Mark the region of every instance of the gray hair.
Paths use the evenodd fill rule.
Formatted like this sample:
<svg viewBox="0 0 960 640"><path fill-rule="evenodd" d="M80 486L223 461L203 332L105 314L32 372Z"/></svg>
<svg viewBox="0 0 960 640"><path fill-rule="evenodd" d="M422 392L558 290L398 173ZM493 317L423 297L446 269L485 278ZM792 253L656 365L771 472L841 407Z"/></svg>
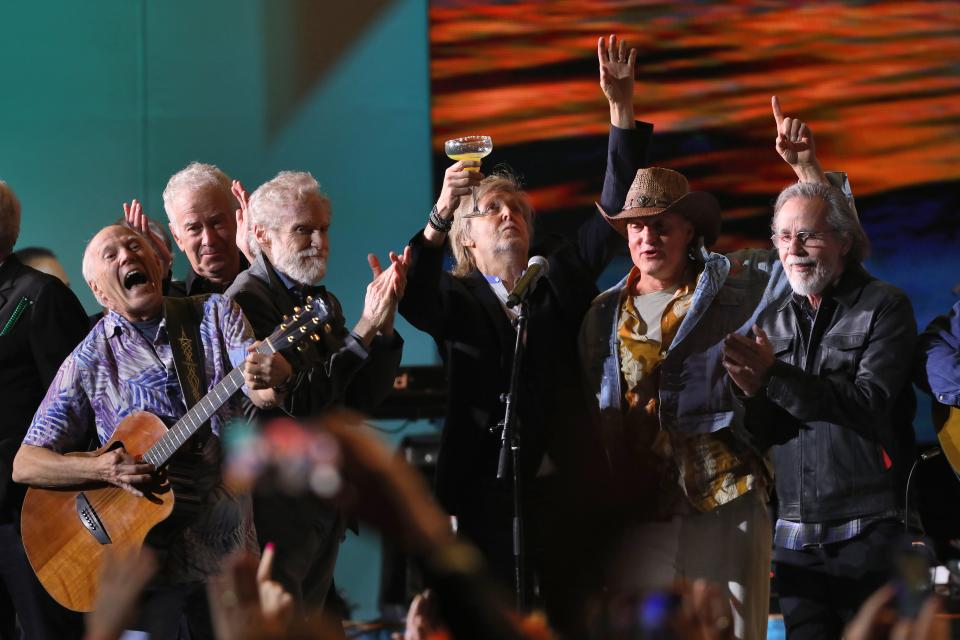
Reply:
<svg viewBox="0 0 960 640"><path fill-rule="evenodd" d="M463 243L470 239L471 218L463 216L473 208L473 196L466 196L461 199L460 204L455 214L449 237L450 247L456 263L450 272L453 276L462 277L467 275L477 268L475 259L472 252ZM493 192L510 193L515 193L520 195L525 208L523 214L528 228L532 233L533 221L535 212L528 196L523 189L519 178L509 170L503 169L494 172L483 179L477 189L476 197L478 202L488 194Z"/></svg>
<svg viewBox="0 0 960 640"><path fill-rule="evenodd" d="M169 221L175 225L177 224L173 208L176 200L180 193L186 189L192 190L210 186L221 189L234 204L236 201L231 190L231 179L215 165L201 163L196 161L189 164L170 178L162 194L164 205Z"/></svg>
<svg viewBox="0 0 960 640"><path fill-rule="evenodd" d="M802 182L791 185L780 192L775 203L771 227L774 233L778 232L777 224L779 212L786 203L795 198L820 201L825 204L827 222L845 240L850 242L850 249L845 258L848 264L860 264L870 255L870 243L857 215L846 195L839 189L831 185L819 183L808 183Z"/></svg>
<svg viewBox="0 0 960 640"><path fill-rule="evenodd" d="M0 180L0 259L4 259L12 250L18 238L21 224L21 206L19 200L6 182Z"/></svg>
<svg viewBox="0 0 960 640"><path fill-rule="evenodd" d="M331 206L328 196L322 192L316 179L308 172L282 171L269 181L261 185L250 197L248 207L249 224L252 232L254 224L269 229L279 229L281 219L288 210L303 206L312 201L329 210Z"/></svg>

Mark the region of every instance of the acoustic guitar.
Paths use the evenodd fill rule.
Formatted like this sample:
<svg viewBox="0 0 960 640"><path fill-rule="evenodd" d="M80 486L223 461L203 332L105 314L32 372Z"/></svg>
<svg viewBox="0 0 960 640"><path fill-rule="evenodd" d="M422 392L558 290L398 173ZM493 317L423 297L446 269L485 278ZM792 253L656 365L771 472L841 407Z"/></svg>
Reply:
<svg viewBox="0 0 960 640"><path fill-rule="evenodd" d="M960 408L945 405L934 400L932 404L932 413L933 421L942 450L954 472L960 477Z"/></svg>
<svg viewBox="0 0 960 640"><path fill-rule="evenodd" d="M176 500L169 481L138 487L145 495L138 497L123 489L106 483L92 483L79 486L28 489L22 509L21 525L24 547L33 570L49 594L64 607L76 611L91 611L94 605L101 567L107 553L141 549L148 533L172 514ZM139 461L150 463L158 470L164 469L172 457L243 385L243 363L222 379L169 430L158 417L146 412L134 413L123 419L110 439L96 451L66 454L80 456L97 456L121 446ZM288 347L307 348L304 339L320 340L317 331L331 332L329 309L322 301L308 298L304 308L294 308L295 314L259 345L258 353L271 354Z"/></svg>

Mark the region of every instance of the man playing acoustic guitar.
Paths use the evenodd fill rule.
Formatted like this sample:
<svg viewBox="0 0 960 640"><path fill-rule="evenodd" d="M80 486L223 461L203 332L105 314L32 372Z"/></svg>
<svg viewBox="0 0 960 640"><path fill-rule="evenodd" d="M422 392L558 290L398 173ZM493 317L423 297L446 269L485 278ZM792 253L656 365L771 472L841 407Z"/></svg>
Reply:
<svg viewBox="0 0 960 640"><path fill-rule="evenodd" d="M158 481L155 466L133 456L121 446L96 456L64 456L66 452L86 450L94 424L100 446L109 440L125 417L144 410L155 415L168 427L187 413L189 403L176 374L182 365L173 352L187 341L187 334L173 330L161 291L161 263L150 244L134 230L114 225L101 230L86 247L82 272L98 301L109 311L63 363L38 410L14 461L13 478L18 482L49 488L96 482L112 484L140 497ZM142 608L139 627L153 639L176 638L182 615L189 623L191 638L212 638L204 586L207 576L218 571L221 557L241 547L257 552L249 498L231 495L220 483L218 439L225 424L239 409L238 397L228 400L210 416L208 432L204 426L172 457L170 477L184 449L194 456L189 475L196 489L198 507L187 522L164 537L164 557L158 577ZM250 326L237 305L222 296L194 298L195 316L191 326L203 352L195 365L203 395L243 362L243 391L258 407L274 406L284 398L277 388L289 379L292 368L280 354L258 353Z"/></svg>

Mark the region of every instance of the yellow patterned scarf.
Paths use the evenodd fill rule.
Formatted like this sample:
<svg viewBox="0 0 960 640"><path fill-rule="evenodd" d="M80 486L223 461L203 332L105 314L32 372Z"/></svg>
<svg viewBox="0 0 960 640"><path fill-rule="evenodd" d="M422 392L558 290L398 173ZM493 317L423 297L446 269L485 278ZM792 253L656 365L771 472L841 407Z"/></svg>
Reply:
<svg viewBox="0 0 960 640"><path fill-rule="evenodd" d="M635 266L628 276L626 287L627 293L622 305L618 332L620 349L621 369L626 385L625 397L630 408L656 399L656 393L650 398L648 385L642 384L659 366L691 304L694 288L699 274L693 269L688 269L683 281L665 308L661 318L661 341L652 340L647 337L648 328L636 307L632 292L641 275Z"/></svg>

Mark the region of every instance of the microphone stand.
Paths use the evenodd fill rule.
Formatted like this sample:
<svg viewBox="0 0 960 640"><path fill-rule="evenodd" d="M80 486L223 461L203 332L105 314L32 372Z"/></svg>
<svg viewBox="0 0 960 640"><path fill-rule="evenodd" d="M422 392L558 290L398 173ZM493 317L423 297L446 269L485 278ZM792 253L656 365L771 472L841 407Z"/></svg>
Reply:
<svg viewBox="0 0 960 640"><path fill-rule="evenodd" d="M508 449L511 455L514 512L513 525L514 586L517 611L525 611L526 603L525 543L524 534L523 501L521 465L521 439L517 422L515 402L517 397L521 366L524 353L527 324L527 304L525 300L520 303L518 316L513 322L517 333L508 394L501 394L501 400L505 405L504 419L499 425L501 432L501 444L498 461L497 479L503 479L506 473Z"/></svg>

